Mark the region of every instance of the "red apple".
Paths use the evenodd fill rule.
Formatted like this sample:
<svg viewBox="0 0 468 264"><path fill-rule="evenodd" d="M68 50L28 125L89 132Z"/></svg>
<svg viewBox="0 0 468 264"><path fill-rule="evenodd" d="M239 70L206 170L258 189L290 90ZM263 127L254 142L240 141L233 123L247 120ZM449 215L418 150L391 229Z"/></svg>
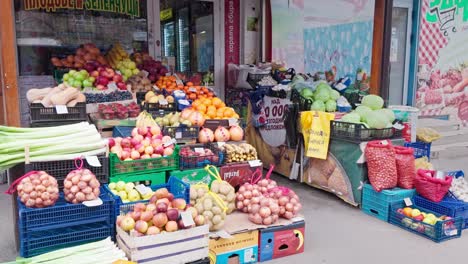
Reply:
<svg viewBox="0 0 468 264"><path fill-rule="evenodd" d="M122 138L121 145L124 148L131 148L132 146L132 144L130 138L124 138L123 140Z"/></svg>
<svg viewBox="0 0 468 264"><path fill-rule="evenodd" d="M117 85L118 89L121 90L127 90L127 85L126 84L122 82L118 82Z"/></svg>
<svg viewBox="0 0 468 264"><path fill-rule="evenodd" d="M93 71L92 71L90 75L95 78L99 77L99 71L95 70Z"/></svg>
<svg viewBox="0 0 468 264"><path fill-rule="evenodd" d="M121 81L123 80L121 75L117 74L115 74L112 79L115 83L123 82Z"/></svg>

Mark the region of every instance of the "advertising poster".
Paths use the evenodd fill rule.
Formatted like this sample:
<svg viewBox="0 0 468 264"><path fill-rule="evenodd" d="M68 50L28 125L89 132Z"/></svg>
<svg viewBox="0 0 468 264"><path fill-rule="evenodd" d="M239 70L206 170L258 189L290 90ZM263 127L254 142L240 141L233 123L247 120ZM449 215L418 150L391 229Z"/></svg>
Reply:
<svg viewBox="0 0 468 264"><path fill-rule="evenodd" d="M468 48L466 44L468 40L468 0L456 1L423 0L421 10L421 23L419 37L418 70L417 77L416 106L420 109L423 116L442 116L466 125L468 118L468 101L466 95L468 83Z"/></svg>

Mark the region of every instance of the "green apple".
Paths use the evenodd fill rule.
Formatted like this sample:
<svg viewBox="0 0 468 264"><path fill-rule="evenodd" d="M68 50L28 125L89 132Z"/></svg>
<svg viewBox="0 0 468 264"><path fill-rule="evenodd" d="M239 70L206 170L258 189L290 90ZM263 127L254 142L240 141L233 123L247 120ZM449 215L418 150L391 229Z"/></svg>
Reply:
<svg viewBox="0 0 468 264"><path fill-rule="evenodd" d="M126 82L128 78L129 77L123 76L122 77L123 81Z"/></svg>
<svg viewBox="0 0 468 264"><path fill-rule="evenodd" d="M93 86L93 82L90 82L90 81L86 79L86 80L83 81L83 86L86 87L92 87Z"/></svg>
<svg viewBox="0 0 468 264"><path fill-rule="evenodd" d="M114 182L110 183L109 183L108 187L112 190L115 190L116 188L116 183Z"/></svg>
<svg viewBox="0 0 468 264"><path fill-rule="evenodd" d="M69 79L70 75L67 73L63 75L63 81L67 81Z"/></svg>
<svg viewBox="0 0 468 264"><path fill-rule="evenodd" d="M131 201L138 201L140 198L140 196L138 192L135 189L131 190L128 194L128 199Z"/></svg>
<svg viewBox="0 0 468 264"><path fill-rule="evenodd" d="M123 181L118 181L116 185L116 190L119 191L123 191L125 187L125 182Z"/></svg>
<svg viewBox="0 0 468 264"><path fill-rule="evenodd" d="M413 209L411 215L412 217L416 217L420 215L421 214L420 210L416 209Z"/></svg>
<svg viewBox="0 0 468 264"><path fill-rule="evenodd" d="M432 219L431 219L428 217L424 218L425 219L421 222L431 225L433 225Z"/></svg>
<svg viewBox="0 0 468 264"><path fill-rule="evenodd" d="M72 85L73 87L77 88L81 88L82 86L82 82L78 80L75 80Z"/></svg>
<svg viewBox="0 0 468 264"><path fill-rule="evenodd" d="M94 83L96 79L94 78L96 77L91 77L93 76L87 78L89 79L86 79L92 83Z"/></svg>
<svg viewBox="0 0 468 264"><path fill-rule="evenodd" d="M132 69L136 69L136 63L132 61L131 60L128 64L128 68L134 70Z"/></svg>
<svg viewBox="0 0 468 264"><path fill-rule="evenodd" d="M140 71L140 70L136 68L132 70L133 75L135 75L139 73Z"/></svg>
<svg viewBox="0 0 468 264"><path fill-rule="evenodd" d="M82 74L77 74L79 75L76 75L75 79L81 82L87 78L87 77Z"/></svg>
<svg viewBox="0 0 468 264"><path fill-rule="evenodd" d="M70 75L74 75L78 72L75 70L70 70L69 73Z"/></svg>
<svg viewBox="0 0 468 264"><path fill-rule="evenodd" d="M82 69L84 70L80 70L79 73L87 77L89 76L89 74L86 70Z"/></svg>
<svg viewBox="0 0 468 264"><path fill-rule="evenodd" d="M130 77L132 76L132 70L129 69L125 69L123 73L125 76Z"/></svg>
<svg viewBox="0 0 468 264"><path fill-rule="evenodd" d="M120 196L121 199L127 199L128 198L127 193L128 192L123 191L119 191L118 196Z"/></svg>

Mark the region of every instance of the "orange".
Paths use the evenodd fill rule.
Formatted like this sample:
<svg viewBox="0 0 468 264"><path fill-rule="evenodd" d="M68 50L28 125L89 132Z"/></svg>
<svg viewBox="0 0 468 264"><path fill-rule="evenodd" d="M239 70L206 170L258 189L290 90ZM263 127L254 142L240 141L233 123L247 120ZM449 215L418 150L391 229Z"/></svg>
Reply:
<svg viewBox="0 0 468 264"><path fill-rule="evenodd" d="M233 118L239 119L240 117L236 112L233 116Z"/></svg>
<svg viewBox="0 0 468 264"><path fill-rule="evenodd" d="M210 109L207 111L207 115L208 115L210 119L213 119L217 117L217 115L216 111L212 111L212 109Z"/></svg>
<svg viewBox="0 0 468 264"><path fill-rule="evenodd" d="M217 108L221 107L222 101L222 100L216 97L211 100L212 101L212 105Z"/></svg>
<svg viewBox="0 0 468 264"><path fill-rule="evenodd" d="M212 106L214 105L209 105L207 108L207 112L215 112L215 114L217 110L216 107Z"/></svg>
<svg viewBox="0 0 468 264"><path fill-rule="evenodd" d="M189 95L189 99L192 100L196 100L197 98L196 94L193 94L193 93ZM198 105L201 103L196 104ZM192 104L193 106L193 103Z"/></svg>
<svg viewBox="0 0 468 264"><path fill-rule="evenodd" d="M207 106L211 106L212 104L212 103L211 99L205 99L203 100L203 104L205 104Z"/></svg>
<svg viewBox="0 0 468 264"><path fill-rule="evenodd" d="M196 107L197 111L202 112L200 113L205 113L207 109L207 107L203 104L201 104Z"/></svg>
<svg viewBox="0 0 468 264"><path fill-rule="evenodd" d="M235 113L235 111L231 108L226 108L223 113L223 116L226 117L232 117Z"/></svg>
<svg viewBox="0 0 468 264"><path fill-rule="evenodd" d="M193 83L191 82L187 82L186 86L187 85L189 87L193 86Z"/></svg>

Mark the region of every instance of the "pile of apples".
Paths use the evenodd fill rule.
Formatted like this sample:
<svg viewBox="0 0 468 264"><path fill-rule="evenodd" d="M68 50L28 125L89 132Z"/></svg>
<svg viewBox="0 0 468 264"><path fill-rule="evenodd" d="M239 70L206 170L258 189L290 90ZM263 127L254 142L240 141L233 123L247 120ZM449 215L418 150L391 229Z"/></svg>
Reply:
<svg viewBox="0 0 468 264"><path fill-rule="evenodd" d="M205 224L205 218L201 215L198 214L197 210L189 205L187 205L185 200L181 198L174 198L174 195L165 188L162 188L155 191L148 204L140 203L135 204L133 210L125 215L121 215L117 217L117 225L123 230L130 233L130 235L135 236L155 235L167 232L174 232L182 229L186 229ZM192 225L187 225L182 219L181 213L189 214L193 221Z"/></svg>
<svg viewBox="0 0 468 264"><path fill-rule="evenodd" d="M204 165L211 164L216 165L220 162L218 154L213 152L210 148L200 148L199 147L200 151L196 151L188 146L180 149L180 162L182 167L190 167L188 168L203 167Z"/></svg>
<svg viewBox="0 0 468 264"><path fill-rule="evenodd" d="M89 73L91 76L95 78L94 86L99 90L106 90L109 88L109 84L113 83L117 86L118 90L122 90L126 91L127 87L123 79L122 75L115 72L112 68L99 66L94 70Z"/></svg>
<svg viewBox="0 0 468 264"><path fill-rule="evenodd" d="M106 120L119 119L134 118L138 116L140 112L140 107L134 102L131 103L127 105L124 105L119 103L103 104L99 104L98 107L98 111L100 114L101 118Z"/></svg>
<svg viewBox="0 0 468 264"><path fill-rule="evenodd" d="M119 196L122 200L123 203L133 202L143 200L148 200L153 196L154 192L148 186L148 190L144 195L140 195L140 194L135 188L135 184L132 182L126 183L122 181L118 181L117 183L113 182L108 185L109 188L113 194Z"/></svg>
<svg viewBox="0 0 468 264"><path fill-rule="evenodd" d="M122 138L120 137L109 139L109 146L112 153L115 153L122 161L156 158L167 156L171 156L174 151L174 143L171 137L162 135L160 127L156 125L156 126L135 128L132 130L131 137Z"/></svg>

